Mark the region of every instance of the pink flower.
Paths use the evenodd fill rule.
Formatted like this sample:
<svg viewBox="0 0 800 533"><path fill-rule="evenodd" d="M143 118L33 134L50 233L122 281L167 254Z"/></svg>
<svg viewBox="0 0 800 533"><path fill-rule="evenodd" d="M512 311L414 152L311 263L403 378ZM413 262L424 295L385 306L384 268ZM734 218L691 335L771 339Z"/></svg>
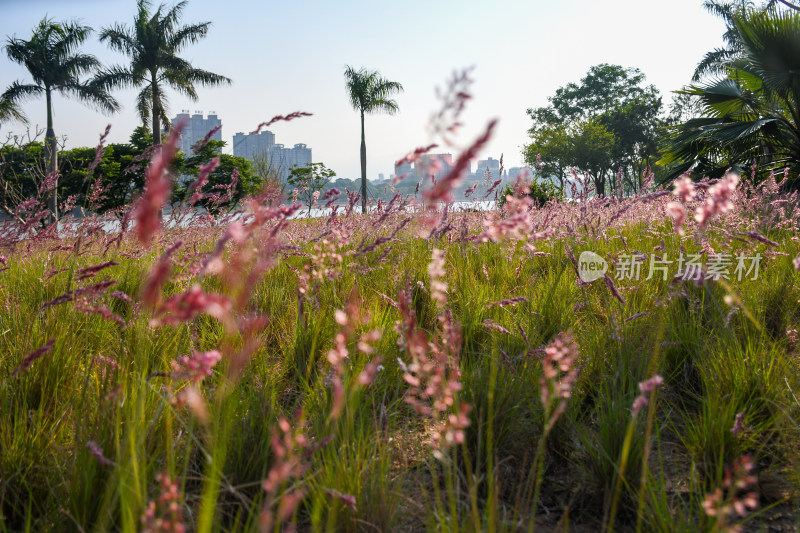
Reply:
<svg viewBox="0 0 800 533"><path fill-rule="evenodd" d="M101 271L105 269L120 264L115 261L109 261L107 262L87 267L80 269L75 273L77 282L91 277L92 277Z"/></svg>
<svg viewBox="0 0 800 533"><path fill-rule="evenodd" d="M182 356L171 362L173 369L173 376L177 379L187 379L197 383L201 382L207 377L211 375L213 367L221 360L222 355L217 349L205 352L196 352L190 356Z"/></svg>
<svg viewBox="0 0 800 533"><path fill-rule="evenodd" d="M677 202L671 202L666 205L667 214L673 219L675 230L679 235L683 235L685 233L682 227L686 217L686 213L682 205Z"/></svg>
<svg viewBox="0 0 800 533"><path fill-rule="evenodd" d="M169 277L171 269L171 256L183 243L183 241L177 241L164 252L157 263L150 269L147 280L146 280L142 289L142 301L147 306L154 307L161 299L161 289Z"/></svg>
<svg viewBox="0 0 800 533"><path fill-rule="evenodd" d="M735 415L735 422L733 427L731 431L734 436L737 436L745 430L744 422L744 418L745 414L742 412Z"/></svg>
<svg viewBox="0 0 800 533"><path fill-rule="evenodd" d="M106 466L110 466L114 464L105 457L101 448L95 441L91 440L87 442L87 448L92 455L99 461L101 465Z"/></svg>
<svg viewBox="0 0 800 533"><path fill-rule="evenodd" d="M632 407L633 415L635 417L643 407L647 406L648 402L647 397L639 395L635 400Z"/></svg>
<svg viewBox="0 0 800 533"><path fill-rule="evenodd" d="M154 314L151 325L155 327L162 325L176 325L191 320L200 314L205 313L217 319L222 320L231 308L231 301L223 295L205 293L199 285L194 284L187 292L173 296L161 305Z"/></svg>
<svg viewBox="0 0 800 533"><path fill-rule="evenodd" d="M659 375L655 375L649 379L638 384L641 393L635 400L632 407L632 414L635 418L640 410L649 403L648 395L652 396L656 389L664 383L664 379Z"/></svg>
<svg viewBox="0 0 800 533"><path fill-rule="evenodd" d="M546 422L545 431L549 432L566 408L566 402L571 396L572 388L578 377L579 369L576 364L578 356L578 347L570 333L560 333L544 350L545 356L542 361L543 375L539 381L541 402L549 414L549 418Z"/></svg>
<svg viewBox="0 0 800 533"><path fill-rule="evenodd" d="M172 479L168 472L157 473L156 479L160 485L160 493L158 499L150 501L141 520L143 533L184 533L186 528L183 522L183 514L181 504L181 496L178 483Z"/></svg>
<svg viewBox="0 0 800 533"><path fill-rule="evenodd" d="M332 497L340 501L349 509L354 513L357 513L356 500L354 496L331 489L325 489L325 492Z"/></svg>
<svg viewBox="0 0 800 533"><path fill-rule="evenodd" d="M683 175L674 182L674 187L673 194L679 198L683 203L687 203L695 198L697 194L693 181L687 175Z"/></svg>
<svg viewBox="0 0 800 533"><path fill-rule="evenodd" d="M279 121L289 121L306 116L312 116L312 113L302 112L293 112L286 115L277 115L272 118L268 121L263 122L258 125L257 129L250 133L253 134L258 134L262 128L269 127L270 125Z"/></svg>
<svg viewBox="0 0 800 533"><path fill-rule="evenodd" d="M188 190L189 193L193 193L189 201L190 205L194 205L198 201L206 196L200 191L206 183L210 174L217 168L220 162L220 157L215 157L208 164L200 166L197 180L191 184Z"/></svg>
<svg viewBox="0 0 800 533"><path fill-rule="evenodd" d="M639 383L640 391L644 394L649 394L653 392L660 386L664 383L664 379L659 375L655 375L647 380L643 382Z"/></svg>
<svg viewBox="0 0 800 533"><path fill-rule="evenodd" d="M434 249L432 255L432 259L428 269L431 280L430 284L431 288L431 297L443 305L447 303L447 293L448 287L446 283L439 279L445 275L444 264L444 252L438 249Z"/></svg>
<svg viewBox="0 0 800 533"><path fill-rule="evenodd" d="M142 244L149 247L154 235L159 229L161 225L161 210L169 198L172 183L169 174L168 169L177 151L180 134L185 126L185 122L179 122L172 129L166 143L161 148L152 159L146 170L146 181L144 195L138 200L134 209L133 219L137 222L136 229L137 236Z"/></svg>
<svg viewBox="0 0 800 533"><path fill-rule="evenodd" d="M733 209L733 204L731 200L739 181L739 176L729 171L724 177L708 189L708 194L702 205L695 210L695 219L702 227L706 225L710 219L714 216L725 213Z"/></svg>

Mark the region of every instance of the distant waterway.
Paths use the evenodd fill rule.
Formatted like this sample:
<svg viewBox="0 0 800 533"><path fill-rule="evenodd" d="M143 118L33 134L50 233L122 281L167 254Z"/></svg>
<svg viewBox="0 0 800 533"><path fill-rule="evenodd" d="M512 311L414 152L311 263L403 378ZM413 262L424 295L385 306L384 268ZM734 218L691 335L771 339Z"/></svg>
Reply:
<svg viewBox="0 0 800 533"><path fill-rule="evenodd" d="M497 209L496 201L459 201L447 204L450 212L483 212ZM173 219L170 208L165 208L164 213L164 222L167 227L189 227L201 217L208 213L202 208L195 209L192 216L183 215L178 219ZM314 208L310 210L306 206L290 217L294 219L327 217L331 215L332 208ZM84 222L83 218L68 218L58 222L58 230L60 235L73 234ZM101 230L108 234L118 233L121 229L121 222L117 220L103 220L101 224ZM425 207L420 204L406 206L405 211L409 213L422 212ZM338 214L343 214L347 206L339 204L336 209ZM360 214L362 208L358 205L353 208L353 214ZM14 234L15 230L9 227L2 229L8 234ZM370 212L376 212L377 208L375 205L367 207ZM241 214L233 216L234 219L241 218ZM7 218L5 222L11 222ZM4 222L0 220L0 225ZM442 207L441 203L438 207Z"/></svg>

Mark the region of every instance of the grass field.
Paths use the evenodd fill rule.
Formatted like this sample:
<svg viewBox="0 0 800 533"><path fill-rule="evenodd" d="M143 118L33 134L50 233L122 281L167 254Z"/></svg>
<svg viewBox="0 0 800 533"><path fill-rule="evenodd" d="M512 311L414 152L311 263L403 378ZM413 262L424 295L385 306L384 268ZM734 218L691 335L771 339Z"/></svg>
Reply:
<svg viewBox="0 0 800 533"><path fill-rule="evenodd" d="M71 236L7 240L0 286L0 524L2 531L574 531L751 531L792 531L799 527L800 318L796 195L781 193L774 180L756 189L746 180L728 192L700 186L675 204L672 193L532 207L518 196L495 213L409 213L394 202L370 214L287 221L285 209L247 203L247 218L162 230L142 242L133 235L106 235L87 222ZM583 251L592 251L609 262L607 276L586 284L579 279ZM703 266L681 280L679 255ZM673 221L685 207L685 236L678 233ZM646 279L657 259L667 268ZM637 280L633 258L641 257Z"/></svg>

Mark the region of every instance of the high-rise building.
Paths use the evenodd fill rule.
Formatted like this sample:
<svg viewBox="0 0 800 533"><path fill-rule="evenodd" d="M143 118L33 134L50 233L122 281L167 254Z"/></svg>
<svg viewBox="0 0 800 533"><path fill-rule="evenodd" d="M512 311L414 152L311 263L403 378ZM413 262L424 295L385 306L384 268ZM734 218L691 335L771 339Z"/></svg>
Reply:
<svg viewBox="0 0 800 533"><path fill-rule="evenodd" d="M312 161L311 149L304 144L296 144L291 148L284 148L283 152L287 169L297 166L298 167L304 167L310 165Z"/></svg>
<svg viewBox="0 0 800 533"><path fill-rule="evenodd" d="M269 155L275 144L275 137L273 133L269 131L263 131L258 134L245 134L241 132L236 133L233 138L233 155L253 160L259 154Z"/></svg>
<svg viewBox="0 0 800 533"><path fill-rule="evenodd" d="M453 164L452 155L448 153L443 154L422 154L419 160L415 165L415 173L418 177L434 175L438 179L448 174L452 168Z"/></svg>
<svg viewBox="0 0 800 533"><path fill-rule="evenodd" d="M500 164L499 160L496 160L491 157L485 160L479 160L477 164L476 170L476 174L478 178L482 178L488 171L493 179L499 179L500 169Z"/></svg>
<svg viewBox="0 0 800 533"><path fill-rule="evenodd" d="M170 121L173 126L180 121L185 121L186 123L180 139L180 150L187 154L191 153L193 147L198 141L203 139L213 128L221 127L211 136L210 140L222 141L221 126L221 122L214 111L209 112L208 116L204 117L202 111L196 111L191 116L188 110L184 110Z"/></svg>
<svg viewBox="0 0 800 533"><path fill-rule="evenodd" d="M395 176L407 176L413 173L412 163L404 163L400 164L395 164Z"/></svg>
<svg viewBox="0 0 800 533"><path fill-rule="evenodd" d="M233 138L233 154L253 161L258 157L265 158L266 162L282 181L287 180L291 168L295 166L300 167L307 166L312 163L312 149L301 143L296 144L291 148L287 148L282 144L276 144L274 134L269 131L263 131L258 134L247 134L240 132L236 133Z"/></svg>

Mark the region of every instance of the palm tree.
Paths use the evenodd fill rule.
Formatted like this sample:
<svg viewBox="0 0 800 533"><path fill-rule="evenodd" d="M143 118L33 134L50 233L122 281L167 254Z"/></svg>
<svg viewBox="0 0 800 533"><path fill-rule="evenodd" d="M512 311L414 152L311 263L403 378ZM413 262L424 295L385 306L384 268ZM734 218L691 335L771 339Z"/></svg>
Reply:
<svg viewBox="0 0 800 533"><path fill-rule="evenodd" d="M725 22L726 30L723 35L725 46L706 53L696 68L692 78L693 83L705 78L716 75L725 75L728 64L742 57L743 52L736 24L736 18L765 12L777 8L779 3L794 10L800 10L800 5L787 0L768 0L762 6L751 0L733 0L729 1L717 0L705 0L702 7Z"/></svg>
<svg viewBox="0 0 800 533"><path fill-rule="evenodd" d="M138 10L132 29L120 24L101 30L100 40L131 59L128 67L114 66L101 73L97 80L98 85L108 89L123 87L143 87L137 98L137 109L144 126L149 125L151 116L153 140L156 145L161 144L161 120L168 128L167 99L164 89L165 84L194 101L198 99L194 85L215 86L232 83L229 78L193 67L189 62L176 55L187 45L195 43L207 35L211 22L178 26L181 13L186 5L185 1L180 2L166 12L163 4L151 15L151 3L147 0L138 0Z"/></svg>
<svg viewBox="0 0 800 533"><path fill-rule="evenodd" d="M47 128L45 136L48 174L54 175L58 168L56 136L53 127L53 116L52 95L56 92L66 96L71 96L105 111L112 112L119 108L118 104L105 90L93 83L80 80L80 76L91 73L100 68L100 64L95 56L77 51L92 31L90 27L80 25L74 22L60 24L44 17L34 29L31 39L25 40L14 37L7 40L6 53L11 60L26 67L33 79L33 84L14 81L0 98L5 103L7 112L13 116L20 111L15 105L26 98L44 95L46 100L47 118ZM58 219L57 202L57 186L53 187L49 203L52 221Z"/></svg>
<svg viewBox="0 0 800 533"><path fill-rule="evenodd" d="M754 10L755 6L751 0L742 0L731 2L726 2L718 0L705 0L702 7L725 22L726 30L723 35L724 47L718 48L706 53L695 69L693 74L692 81L697 82L705 77L724 74L726 64L741 55L741 45L739 41L734 19L737 14Z"/></svg>
<svg viewBox="0 0 800 533"><path fill-rule="evenodd" d="M735 15L733 19L741 49L740 56L726 64L726 78L687 88L684 92L698 97L703 109L702 117L690 120L671 129L662 163L670 166L668 180L692 168L696 174L721 175L730 165L745 169L754 161L761 172L788 167L797 172L800 168L800 13L773 9L761 12Z"/></svg>
<svg viewBox="0 0 800 533"><path fill-rule="evenodd" d="M360 150L362 193L362 213L366 213L367 197L366 156L366 149L364 129L364 117L366 113L385 112L389 114L395 114L398 110L397 101L388 98L392 95L402 92L403 88L400 83L389 81L381 77L378 71L369 71L363 68L357 71L348 65L345 72L346 85L350 102L354 109L360 111L361 119L361 146Z"/></svg>

